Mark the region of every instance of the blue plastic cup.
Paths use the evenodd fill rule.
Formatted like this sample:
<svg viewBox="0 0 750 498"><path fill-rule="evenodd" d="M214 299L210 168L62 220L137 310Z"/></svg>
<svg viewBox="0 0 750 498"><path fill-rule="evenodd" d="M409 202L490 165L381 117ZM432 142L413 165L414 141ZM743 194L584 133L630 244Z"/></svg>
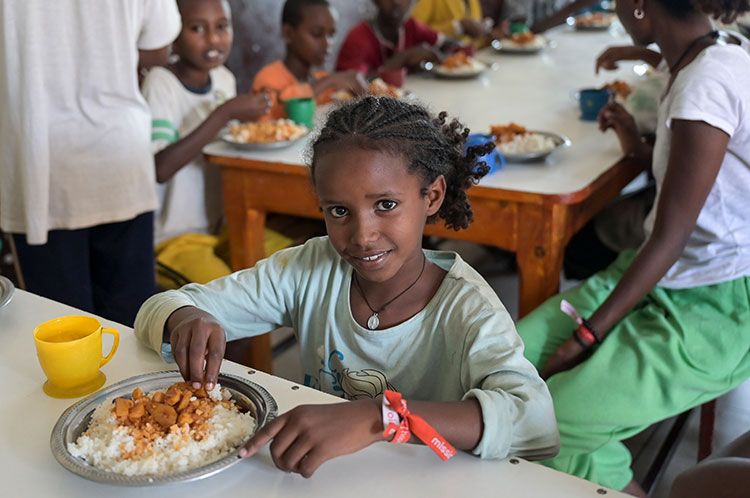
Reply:
<svg viewBox="0 0 750 498"><path fill-rule="evenodd" d="M476 158L476 166L478 167L481 162L485 162L490 169L489 170L488 175L501 169L505 163L505 157L495 148L490 152L482 156ZM489 142L494 142L494 137L486 134L470 134L467 138L464 148L466 152L470 147L483 145Z"/></svg>
<svg viewBox="0 0 750 498"><path fill-rule="evenodd" d="M579 102L581 113L581 119L587 121L596 121L601 109L608 104L611 98L611 91L607 89L602 89L591 88L587 89L584 89L579 92Z"/></svg>

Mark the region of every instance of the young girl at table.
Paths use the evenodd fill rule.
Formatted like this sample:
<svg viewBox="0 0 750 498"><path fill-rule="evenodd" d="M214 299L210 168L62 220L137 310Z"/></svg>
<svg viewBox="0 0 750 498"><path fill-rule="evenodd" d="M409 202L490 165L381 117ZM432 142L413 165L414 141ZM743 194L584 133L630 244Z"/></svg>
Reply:
<svg viewBox="0 0 750 498"><path fill-rule="evenodd" d="M367 97L333 111L312 147L311 173L329 236L310 240L305 245L281 251L251 268L202 286L191 285L156 296L141 307L135 328L139 338L157 351L172 352L184 377L195 383L215 384L226 341L258 335L283 325L294 328L299 342L305 385L354 401L333 405L300 407L283 414L256 434L243 454L248 457L273 438L271 452L277 467L309 476L327 459L356 451L384 438L380 397L386 389L399 391L408 402L408 408L425 419L452 444L487 459L515 455L540 459L556 453L557 433L548 391L532 366L523 357L523 347L509 315L489 285L455 253L422 250L421 243L425 223L440 220L455 230L467 227L473 218L466 191L488 168L474 159L487 148L463 149L467 133L457 121L447 122L443 113L437 120L421 107L386 97Z"/></svg>
<svg viewBox="0 0 750 498"><path fill-rule="evenodd" d="M268 91L272 101L272 106L268 117L275 119L286 117L282 101L297 98L314 98L318 104L330 103L332 94L338 90L345 90L356 96L367 92L367 83L362 75L353 70L345 71L329 74L324 70L313 71L313 67L318 67L324 65L336 27L336 19L328 0L286 0L282 13L282 32L286 45L286 59L276 61L266 66L256 75L252 87L254 92Z"/></svg>
<svg viewBox="0 0 750 498"><path fill-rule="evenodd" d="M631 480L630 454L621 441L657 422L722 395L750 376L750 251L750 216L746 201L750 181L750 56L734 37L725 38L714 32L708 14L727 19L750 8L745 0L683 0L617 0L617 14L637 45L657 44L671 74L660 107L654 148L641 141L631 116L617 103L606 107L599 116L601 129L614 129L627 156L651 163L657 186L656 204L644 223L647 240L638 251L624 252L612 265L584 282L581 286L551 299L517 324L529 358L548 380L561 432L561 452L548 465L613 488L642 493ZM561 312L561 307L570 314L589 318L573 322Z"/></svg>
<svg viewBox="0 0 750 498"><path fill-rule="evenodd" d="M155 217L155 239L157 243L185 233L214 233L219 227L222 217L221 187L218 170L207 165L201 154L201 149L216 138L218 132L232 119L245 121L257 119L265 113L270 105L266 95L244 95L235 97L235 78L223 65L228 55L232 42L231 14L226 0L180 0L178 4L182 20L182 29L173 46L173 53L178 57L177 61L166 67L153 67L143 81L142 92L150 107L152 116L152 148L154 152L160 205Z"/></svg>
<svg viewBox="0 0 750 498"><path fill-rule="evenodd" d="M360 23L349 32L341 47L336 64L338 70L355 70L368 77L379 77L389 84L402 87L406 77L407 69L422 62L438 62L441 56L438 49L446 42L445 36L437 32L410 16L415 0L372 0L378 11L374 19Z"/></svg>

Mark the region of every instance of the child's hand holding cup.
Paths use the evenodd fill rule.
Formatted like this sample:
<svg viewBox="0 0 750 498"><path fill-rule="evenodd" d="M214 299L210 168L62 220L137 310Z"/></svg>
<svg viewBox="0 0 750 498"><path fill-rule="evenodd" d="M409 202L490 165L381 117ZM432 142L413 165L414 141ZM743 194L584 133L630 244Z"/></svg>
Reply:
<svg viewBox="0 0 750 498"><path fill-rule="evenodd" d="M596 121L600 112L606 105L612 101L613 97L613 93L608 88L587 88L581 90L579 93L579 102L581 113L581 119L585 121Z"/></svg>
<svg viewBox="0 0 750 498"><path fill-rule="evenodd" d="M71 398L80 397L95 391L103 385L107 378L99 369L113 358L119 344L119 334L116 329L105 327L95 318L83 316L65 316L45 322L36 327L34 331L34 339L40 364L47 377L43 387L44 392L53 398ZM103 358L102 347L102 334L110 334L115 337L111 350L107 356Z"/></svg>

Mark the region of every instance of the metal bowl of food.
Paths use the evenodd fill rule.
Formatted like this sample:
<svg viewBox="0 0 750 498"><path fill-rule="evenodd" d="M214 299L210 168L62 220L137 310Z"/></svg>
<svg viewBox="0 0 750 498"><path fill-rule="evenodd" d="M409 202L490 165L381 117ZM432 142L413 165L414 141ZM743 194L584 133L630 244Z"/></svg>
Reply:
<svg viewBox="0 0 750 498"><path fill-rule="evenodd" d="M187 470L148 473L132 475L101 468L93 457L91 462L72 453L71 448L90 427L95 410L106 403L113 403L116 398L129 398L137 387L144 393L151 393L166 389L174 384L183 381L178 371L160 371L136 376L119 382L99 391L69 407L59 418L51 433L50 444L53 455L61 465L73 473L90 480L110 484L129 486L149 486L162 484L193 481L208 477L228 468L239 461L238 454L239 449L253 434L249 434L235 447L230 448L217 459ZM232 404L245 414L249 413L255 420L255 431L276 417L278 409L276 401L263 387L238 376L221 374L218 380L221 388L229 393ZM160 447L158 451L169 451L170 447ZM125 451L124 447L120 445L120 451ZM214 430L211 425L207 431Z"/></svg>

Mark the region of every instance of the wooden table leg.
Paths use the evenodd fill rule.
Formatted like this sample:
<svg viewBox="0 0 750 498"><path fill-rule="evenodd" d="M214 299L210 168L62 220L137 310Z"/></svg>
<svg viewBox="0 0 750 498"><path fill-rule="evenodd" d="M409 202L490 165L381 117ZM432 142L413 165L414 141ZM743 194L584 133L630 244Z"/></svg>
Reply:
<svg viewBox="0 0 750 498"><path fill-rule="evenodd" d="M560 277L566 240L564 235L567 221L567 211L564 205L542 204L540 205L524 205L520 207L518 217L518 238L516 255L519 277L519 318L523 317L559 291Z"/></svg>
<svg viewBox="0 0 750 498"><path fill-rule="evenodd" d="M227 220L229 228L230 250L232 269L235 271L251 267L264 257L264 233L266 213L252 209L235 209L231 211L227 209ZM269 333L261 336L235 341L228 343L225 357L231 360L268 373L272 373L272 351Z"/></svg>

